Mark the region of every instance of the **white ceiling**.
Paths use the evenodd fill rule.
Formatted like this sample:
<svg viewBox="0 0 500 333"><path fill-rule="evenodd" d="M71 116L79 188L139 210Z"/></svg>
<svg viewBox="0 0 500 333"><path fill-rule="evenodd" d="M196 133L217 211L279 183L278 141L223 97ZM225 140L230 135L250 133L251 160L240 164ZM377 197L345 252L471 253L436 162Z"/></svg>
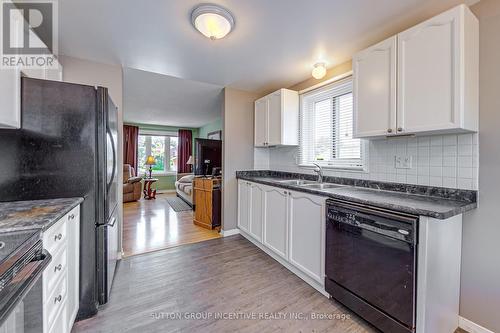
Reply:
<svg viewBox="0 0 500 333"><path fill-rule="evenodd" d="M216 85L176 78L133 69L125 68L123 73L124 79L124 122L197 128L213 121L221 116L222 98L221 94L223 87Z"/></svg>
<svg viewBox="0 0 500 333"><path fill-rule="evenodd" d="M169 75L176 77L258 92L289 85L302 81L310 76L311 67L320 57L331 66L348 60L354 52L396 31L399 27L446 9L463 0L215 0L211 1L226 7L233 13L236 23L234 31L223 40L211 41L200 34L190 25L190 11L204 0L61 0L60 5L60 52L66 55Z"/></svg>
<svg viewBox="0 0 500 333"><path fill-rule="evenodd" d="M156 75L126 69L124 76L124 98L125 120L149 123L178 123L182 126L201 124L206 115L213 114L212 106L220 88L224 86L261 93L292 85L310 77L312 66L316 61L325 61L329 67L348 61L353 53L385 38L422 20L463 2L475 3L479 0L210 0L229 9L235 17L235 30L224 39L215 41L209 40L196 31L190 24L190 11L204 0L61 0L59 4L60 54L171 76L163 78ZM211 83L217 87L197 83L192 81ZM171 77L192 80L184 82Z"/></svg>

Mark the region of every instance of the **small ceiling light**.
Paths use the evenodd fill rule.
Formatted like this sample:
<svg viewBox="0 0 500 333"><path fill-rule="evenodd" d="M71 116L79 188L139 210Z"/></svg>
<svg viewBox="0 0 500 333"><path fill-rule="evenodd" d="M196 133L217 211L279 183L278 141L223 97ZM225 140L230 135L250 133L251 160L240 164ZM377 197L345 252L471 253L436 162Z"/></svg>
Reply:
<svg viewBox="0 0 500 333"><path fill-rule="evenodd" d="M214 4L201 4L192 11L191 18L191 22L196 29L205 36L213 40L220 39L226 36L234 27L234 19L231 13L224 8Z"/></svg>
<svg viewBox="0 0 500 333"><path fill-rule="evenodd" d="M327 69L326 68L326 64L324 63L316 63L312 71L312 76L316 79L322 79L326 74Z"/></svg>

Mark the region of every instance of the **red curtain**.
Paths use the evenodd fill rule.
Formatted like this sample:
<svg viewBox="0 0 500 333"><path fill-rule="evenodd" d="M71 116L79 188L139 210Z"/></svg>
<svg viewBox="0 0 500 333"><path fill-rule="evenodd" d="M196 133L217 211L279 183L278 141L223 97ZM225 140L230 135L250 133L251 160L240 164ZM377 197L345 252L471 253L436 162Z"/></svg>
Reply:
<svg viewBox="0 0 500 333"><path fill-rule="evenodd" d="M191 173L191 166L186 164L189 158L192 154L192 134L191 130L180 129L178 132L178 173Z"/></svg>
<svg viewBox="0 0 500 333"><path fill-rule="evenodd" d="M124 164L130 164L134 169L137 176L137 165L138 147L138 143L139 127L135 126L128 125L124 125L123 128L123 156Z"/></svg>

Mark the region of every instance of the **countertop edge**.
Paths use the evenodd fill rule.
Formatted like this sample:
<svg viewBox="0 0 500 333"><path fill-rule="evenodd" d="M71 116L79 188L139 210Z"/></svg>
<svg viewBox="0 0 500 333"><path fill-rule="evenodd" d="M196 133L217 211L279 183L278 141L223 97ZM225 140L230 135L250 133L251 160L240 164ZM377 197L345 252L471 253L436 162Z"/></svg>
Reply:
<svg viewBox="0 0 500 333"><path fill-rule="evenodd" d="M49 200L59 200L57 199L73 200L67 204L63 208L58 211L54 215L50 220L43 223L33 224L34 225L20 226L0 227L0 233L4 233L22 231L35 230L39 230L43 233L51 227L58 221L66 214L84 201L84 198L80 197L71 197L67 198L62 198L46 199ZM31 200L35 202L40 200ZM25 201L31 201L30 199Z"/></svg>
<svg viewBox="0 0 500 333"><path fill-rule="evenodd" d="M49 222L45 224L40 228L42 231L43 232L50 228L52 226L58 221L66 214L74 208L79 205L84 201L84 199L80 197L74 197L75 201L73 203L69 204L63 209L62 208L55 217ZM73 199L71 198L66 198L69 199ZM32 229L36 229L38 228L34 228Z"/></svg>
<svg viewBox="0 0 500 333"><path fill-rule="evenodd" d="M348 200L358 203L367 204L382 208L390 209L402 212L416 215L429 217L441 220L444 220L454 216L462 214L473 209L477 208L477 202L469 203L464 202L463 206L444 212L438 212L420 209L415 209L411 207L391 204L384 205L383 203L370 201L362 200L346 195L335 193L329 193L312 189L294 186L290 186L285 184L259 179L259 177L248 177L239 175L235 178L271 186L285 189L289 189L294 191L307 193L324 197L329 198Z"/></svg>

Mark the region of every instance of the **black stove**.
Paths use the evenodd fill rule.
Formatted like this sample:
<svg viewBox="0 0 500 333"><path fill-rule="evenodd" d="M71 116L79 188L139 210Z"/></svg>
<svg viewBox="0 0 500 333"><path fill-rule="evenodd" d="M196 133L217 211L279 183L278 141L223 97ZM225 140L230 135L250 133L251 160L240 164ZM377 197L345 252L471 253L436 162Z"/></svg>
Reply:
<svg viewBox="0 0 500 333"><path fill-rule="evenodd" d="M17 305L38 281L43 271L50 261L51 257L42 247L41 234L39 230L32 230L3 233L0 232L0 327Z"/></svg>

